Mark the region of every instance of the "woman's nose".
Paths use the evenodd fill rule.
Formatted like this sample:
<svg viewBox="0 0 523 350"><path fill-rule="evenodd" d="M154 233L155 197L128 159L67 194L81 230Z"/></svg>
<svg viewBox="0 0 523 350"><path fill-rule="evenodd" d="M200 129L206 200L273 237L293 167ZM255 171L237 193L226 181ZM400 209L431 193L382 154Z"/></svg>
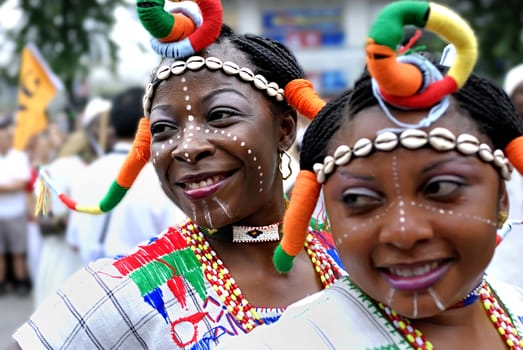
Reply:
<svg viewBox="0 0 523 350"><path fill-rule="evenodd" d="M382 218L382 222L379 239L381 243L389 244L401 249L409 250L417 244L416 243L428 240L433 237L433 230L432 225L426 212L421 208L407 204L403 201L399 201L391 206L391 210Z"/></svg>
<svg viewBox="0 0 523 350"><path fill-rule="evenodd" d="M202 132L195 129L187 129L182 132L180 136L174 143L174 147L170 154L173 159L190 163L194 163L208 156L211 156L215 151L215 147L212 142L209 141L208 136L209 133Z"/></svg>

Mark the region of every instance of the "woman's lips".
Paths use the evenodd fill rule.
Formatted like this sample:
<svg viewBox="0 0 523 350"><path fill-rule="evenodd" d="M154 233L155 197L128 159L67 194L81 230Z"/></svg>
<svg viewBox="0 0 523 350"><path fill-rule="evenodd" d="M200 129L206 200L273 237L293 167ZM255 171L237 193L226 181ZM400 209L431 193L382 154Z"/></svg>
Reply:
<svg viewBox="0 0 523 350"><path fill-rule="evenodd" d="M204 178L197 180L188 180L180 184L183 189L184 193L189 197L193 199L199 199L210 196L218 190L222 186L226 176L222 174L220 175L215 175Z"/></svg>
<svg viewBox="0 0 523 350"><path fill-rule="evenodd" d="M449 261L440 260L423 263L406 265L395 265L380 269L387 282L394 288L399 290L410 291L414 290L425 289L431 286L441 279L451 266Z"/></svg>

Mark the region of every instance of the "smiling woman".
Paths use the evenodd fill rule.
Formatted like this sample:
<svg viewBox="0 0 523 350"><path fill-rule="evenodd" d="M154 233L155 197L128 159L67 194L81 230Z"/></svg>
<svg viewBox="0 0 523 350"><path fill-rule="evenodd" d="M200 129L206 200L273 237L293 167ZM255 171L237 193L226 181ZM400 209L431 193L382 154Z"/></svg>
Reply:
<svg viewBox="0 0 523 350"><path fill-rule="evenodd" d="M414 54L396 58L391 50L380 46L379 34L395 32L386 25L401 26L419 18L418 26L437 18L449 20L450 24L436 28L456 27L456 34L470 31L451 11L433 3L401 1L389 5L380 13L367 46L368 71L364 72L353 88L327 104L310 124L303 139L301 157L302 179L308 180L307 187L297 182L295 186L311 192L321 186L335 244L349 275L329 288L290 306L276 324L259 328L247 335L227 340L222 349L278 349L286 347L324 349L523 349L523 290L490 277L484 274L499 241L496 230L503 226L509 204L505 183L514 167L522 172L522 149L523 121L518 117L508 96L493 83L477 75L454 76L452 67L461 66L462 50L473 57L474 37L463 38L451 35L460 45L457 59L451 68L435 64L424 55ZM315 201L315 195L297 197L294 192L284 220L284 237L273 261L281 271L292 271L292 252L288 247L299 242L302 236L286 223L309 219L304 200ZM407 63L413 77L420 78L406 81L402 64ZM442 88L443 81L455 78L452 89ZM403 91L410 82L415 87L409 92ZM387 59L395 68L378 61ZM426 93L431 88L436 88L436 93Z"/></svg>
<svg viewBox="0 0 523 350"><path fill-rule="evenodd" d="M278 272L270 260L281 237L281 223L286 207L280 161L295 139L298 111L306 116L313 116L325 104L314 92L293 54L280 43L255 35L238 35L221 22L221 4L215 0L171 2L172 12L164 10L163 1L137 1L138 12L144 26L154 36L153 47L163 58L145 89L143 118L135 140L135 147L113 186L97 206L87 208L62 195L62 199L71 209L89 213L107 212L117 205L150 155L165 194L186 213L189 219L168 229L126 256L94 263L78 273L54 296L45 302L17 332L14 337L22 348L90 349L137 348L157 349L174 348L211 349L226 337L247 333L259 325L276 322L287 305L307 295L327 287L343 274L330 234L311 229L296 260L296 270L285 275ZM188 17L195 26L186 25ZM164 40L175 36L177 41Z"/></svg>

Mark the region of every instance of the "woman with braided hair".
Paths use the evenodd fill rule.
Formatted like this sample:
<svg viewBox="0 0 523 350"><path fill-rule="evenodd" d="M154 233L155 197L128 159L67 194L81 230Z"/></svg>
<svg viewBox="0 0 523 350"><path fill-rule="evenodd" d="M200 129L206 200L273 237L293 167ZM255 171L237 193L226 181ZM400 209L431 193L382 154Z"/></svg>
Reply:
<svg viewBox="0 0 523 350"><path fill-rule="evenodd" d="M470 32L468 25L448 9L433 3L403 1L390 4L380 14L367 45L367 70L350 91L329 102L310 124L303 139L301 157L301 168L284 221L284 237L273 258L277 268L283 272L292 271L292 247L302 239L301 233L293 230L308 219L309 210L322 187L330 226L337 248L348 274L327 289L288 307L278 323L257 329L244 336L228 339L219 349L278 349L291 348L326 349L523 349L523 289L489 277L485 271L508 226L505 222L509 205L505 184L514 166L519 172L523 171L522 145L523 125L507 95L493 83L477 75L454 76L456 64L466 68L463 59L475 62L475 36L453 38L457 53L454 63L449 67L434 64L424 56L415 54L389 59L389 46L382 41L380 34L394 32L387 27L410 24L432 28L448 28L454 25L458 33ZM446 84L444 79L454 80L455 87L443 92L432 83ZM404 68L423 81L421 89L415 86L421 80L407 79ZM451 21L450 25L435 25L434 17ZM396 66L392 70L382 59Z"/></svg>
<svg viewBox="0 0 523 350"><path fill-rule="evenodd" d="M271 256L281 237L281 224L286 206L282 183L287 169L279 169L280 158L295 140L297 112L307 116L315 115L324 104L315 94L302 69L291 52L280 43L255 35L239 35L221 23L220 1L202 0L197 2L171 3L169 11L163 11L163 1L137 1L138 13L144 25L153 34L153 47L163 58L145 91L143 119L135 140L135 149L105 198L95 208L81 205L59 193L60 197L71 209L94 214L111 210L123 196L149 155L165 192L190 218L139 246L127 256L97 261L76 274L54 296L47 300L14 335L19 347L26 349L54 348L69 349L212 349L225 338L246 333L259 325L276 322L286 306L302 297L327 287L342 274L330 235L312 230L296 262L296 272L281 275L273 266ZM42 175L51 187L53 181L43 171ZM158 28L165 22L168 28Z"/></svg>

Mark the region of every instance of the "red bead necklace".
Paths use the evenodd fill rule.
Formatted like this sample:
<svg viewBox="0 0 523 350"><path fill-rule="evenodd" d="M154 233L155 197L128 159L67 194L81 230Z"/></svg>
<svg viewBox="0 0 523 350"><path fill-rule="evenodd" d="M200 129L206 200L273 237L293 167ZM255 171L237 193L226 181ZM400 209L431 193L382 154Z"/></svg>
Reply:
<svg viewBox="0 0 523 350"><path fill-rule="evenodd" d="M212 287L226 306L228 311L237 319L245 330L249 331L258 325L263 324L263 320L256 311L256 310L243 296L241 291L236 282L225 265L212 248L206 239L202 231L192 221L188 220L180 226L182 234L191 248L203 268L205 276L210 283ZM315 270L319 275L322 283L326 287L330 286L336 279L336 275L327 257L327 254L320 243L314 242L313 236L310 233L305 244L305 248L314 266ZM339 275L342 271L335 271Z"/></svg>
<svg viewBox="0 0 523 350"><path fill-rule="evenodd" d="M480 298L489 318L504 341L510 350L523 350L523 341L513 324L511 319L500 305L488 284L485 281L481 286L479 294ZM433 344L427 340L421 331L415 328L409 320L401 316L389 307L382 303L378 303L379 308L381 309L389 321L409 343L415 350L434 350Z"/></svg>

